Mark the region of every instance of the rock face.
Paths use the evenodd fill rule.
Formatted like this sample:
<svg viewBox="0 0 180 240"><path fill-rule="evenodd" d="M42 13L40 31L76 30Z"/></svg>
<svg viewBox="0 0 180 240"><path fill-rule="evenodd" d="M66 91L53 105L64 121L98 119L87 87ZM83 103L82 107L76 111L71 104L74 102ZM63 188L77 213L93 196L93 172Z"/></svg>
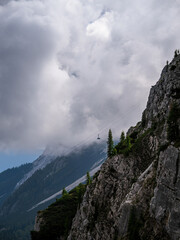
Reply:
<svg viewBox="0 0 180 240"><path fill-rule="evenodd" d="M152 240L167 239L180 240L180 55L177 55L170 64L165 66L162 72L160 79L155 86L151 89L146 109L143 113L142 120L137 126L130 129L127 134L134 140L134 144L128 156L118 155L108 159L102 166L99 173L88 188L84 196L83 201L74 218L68 240L97 240L144 239Z"/></svg>
<svg viewBox="0 0 180 240"><path fill-rule="evenodd" d="M43 222L43 217L42 219L41 213L38 213L38 214L35 219L35 221L34 230L38 232L40 231L40 226Z"/></svg>

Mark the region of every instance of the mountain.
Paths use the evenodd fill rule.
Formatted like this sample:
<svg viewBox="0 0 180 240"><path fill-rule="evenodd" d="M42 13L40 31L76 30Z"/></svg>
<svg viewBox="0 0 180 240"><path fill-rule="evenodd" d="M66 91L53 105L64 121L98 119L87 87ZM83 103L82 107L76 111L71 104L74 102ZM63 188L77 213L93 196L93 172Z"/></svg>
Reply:
<svg viewBox="0 0 180 240"><path fill-rule="evenodd" d="M33 164L29 163L30 164L25 164L15 168L9 169L0 173L0 207L6 199L11 195L15 188L17 183L30 171L32 170L33 166Z"/></svg>
<svg viewBox="0 0 180 240"><path fill-rule="evenodd" d="M13 169L8 169L0 173L0 207L6 199L25 182L29 178L38 170L42 169L47 165L57 158L58 154L57 153L56 155L57 151L54 151L54 152L47 147L43 153L43 154L38 157L33 163L24 164L18 167L12 168ZM61 150L61 154L58 150L59 156L63 155Z"/></svg>
<svg viewBox="0 0 180 240"><path fill-rule="evenodd" d="M34 174L37 170L42 169L48 164L53 161L56 157L52 155L49 154L49 151L45 150L43 154L37 159L32 163L24 164L18 167L15 167L11 169L8 169L0 173L0 207L6 199L16 190L29 178Z"/></svg>
<svg viewBox="0 0 180 240"><path fill-rule="evenodd" d="M136 126L129 129L126 138L121 140L114 148L114 156L108 158L103 165L92 182L87 188L83 198L70 227L68 237L64 238L59 232L58 239L79 240L142 240L146 239L151 240L179 240L180 238L180 55L176 53L171 63L166 65L162 71L159 81L151 89L146 108L142 115L142 120ZM35 229L38 236L49 227L43 228L49 219L39 218L39 213L36 219L36 227L39 223L39 229ZM53 230L52 227L48 234L52 235ZM32 238L34 240L43 238Z"/></svg>
<svg viewBox="0 0 180 240"><path fill-rule="evenodd" d="M38 224L34 226L36 231L31 231L31 237L36 240L41 239L45 240L54 239L58 239L59 236L61 236L61 239L66 239L68 235L69 229L72 223L72 221L76 213L77 208L82 201L82 198L86 189L87 185L88 184L80 184L68 193L64 192L63 196L59 199L58 199L46 209L42 211L39 211L38 216ZM42 221L40 220L43 220L43 230L41 226L41 225ZM91 181L85 181L90 183L92 181L88 178ZM41 227L41 232L40 230L39 232L40 228Z"/></svg>
<svg viewBox="0 0 180 240"><path fill-rule="evenodd" d="M85 179L80 177L86 174L87 171L96 170L98 166L102 164L106 157L106 143L98 141L87 146L76 148L67 154L68 155L54 157L51 159L47 156L42 155L40 158L35 161L31 167L30 171L25 174L16 184L16 188L12 193L4 202L1 207L0 212L0 228L3 229L5 228L9 235L9 230L12 230L13 228L21 230L29 226L33 227L33 223L36 211L47 206L59 196L61 195L61 190L62 188L72 184L72 186L78 185L80 180L84 181ZM12 236L8 239L18 239L18 237ZM0 240L1 238L1 230L0 232ZM24 239L29 239L28 237Z"/></svg>

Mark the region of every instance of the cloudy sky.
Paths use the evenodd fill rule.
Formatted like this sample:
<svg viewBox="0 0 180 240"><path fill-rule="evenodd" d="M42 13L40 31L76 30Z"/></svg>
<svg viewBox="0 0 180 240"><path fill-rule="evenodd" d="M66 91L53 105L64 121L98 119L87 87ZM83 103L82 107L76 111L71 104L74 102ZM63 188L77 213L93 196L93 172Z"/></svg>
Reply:
<svg viewBox="0 0 180 240"><path fill-rule="evenodd" d="M102 139L106 138L108 129L112 128L114 137L119 136L121 131L126 129L140 120L142 111L145 107L150 88L158 79L161 71L167 60L171 60L175 49L180 47L180 0L120 0L109 1L105 0L20 0L14 1L0 0L0 153L0 161L3 162L3 154L10 154L16 152L16 156L23 153L34 154L44 149L47 145L60 144L71 147L77 144L88 143L96 139L99 132Z"/></svg>

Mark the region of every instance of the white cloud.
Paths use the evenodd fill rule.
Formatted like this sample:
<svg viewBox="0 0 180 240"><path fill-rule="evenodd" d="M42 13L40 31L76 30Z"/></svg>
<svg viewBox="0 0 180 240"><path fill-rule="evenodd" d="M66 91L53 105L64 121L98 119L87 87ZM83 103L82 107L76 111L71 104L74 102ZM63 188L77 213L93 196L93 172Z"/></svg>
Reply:
<svg viewBox="0 0 180 240"><path fill-rule="evenodd" d="M157 81L164 63L172 57L174 49L178 48L179 41L180 5L178 1L159 1L151 0L147 2L140 0L133 1L127 0L110 2L106 0L53 0L20 0L3 3L0 7L0 128L0 149L32 149L41 147L51 143L60 143L64 145L72 146L80 141L89 142L95 139L100 131L102 138L105 138L109 127L113 129L114 135L120 135L121 130L126 129L140 119L142 111L146 104L150 86Z"/></svg>
<svg viewBox="0 0 180 240"><path fill-rule="evenodd" d="M95 40L99 40L106 41L110 39L111 35L111 24L113 24L113 13L111 12L107 12L95 21L89 24L88 25L86 29L86 33L88 37L89 36L95 37Z"/></svg>

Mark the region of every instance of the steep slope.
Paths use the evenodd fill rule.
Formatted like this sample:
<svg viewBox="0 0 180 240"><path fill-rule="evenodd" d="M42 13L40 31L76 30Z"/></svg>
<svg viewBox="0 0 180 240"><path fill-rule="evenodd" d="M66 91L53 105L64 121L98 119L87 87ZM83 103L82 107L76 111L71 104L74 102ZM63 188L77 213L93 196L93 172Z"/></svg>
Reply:
<svg viewBox="0 0 180 240"><path fill-rule="evenodd" d="M18 167L12 168L13 169L8 169L0 173L0 207L6 199L29 178L38 170L45 168L46 164L47 165L57 158L54 155L50 154L49 153L47 149L45 149L44 153L37 158L33 163L24 164Z"/></svg>
<svg viewBox="0 0 180 240"><path fill-rule="evenodd" d="M39 224L35 226L35 231L31 231L31 238L36 240L40 239L47 240L58 240L60 235L62 240L63 239L67 238L72 222L73 219L76 213L77 208L81 202L86 188L86 184L79 184L79 185L69 192L70 193L65 192L61 198L56 200L56 202L52 204L46 209L38 212L38 216L37 217Z"/></svg>
<svg viewBox="0 0 180 240"><path fill-rule="evenodd" d="M35 205L58 192L63 188L71 184L83 176L86 172L91 170L102 164L106 157L106 150L105 152L106 144L103 142L98 142L90 145L79 148L73 151L66 156L58 157L41 169L39 169L30 177L15 190L11 196L5 201L0 210L0 229L6 229L7 232L12 231L12 229L21 230L26 228L31 225L31 229L35 217L36 211L46 207L55 200L57 196L53 198L39 206L32 209ZM19 239L14 236L10 236L10 239ZM5 230L3 230L3 236L5 236ZM0 230L0 239L2 233ZM59 192L58 197L61 196ZM33 211L27 211L31 209Z"/></svg>
<svg viewBox="0 0 180 240"><path fill-rule="evenodd" d="M16 185L24 176L25 175L33 168L33 166L30 162L29 164L25 164L15 168L9 169L0 173L0 207L6 199L11 195L14 190Z"/></svg>
<svg viewBox="0 0 180 240"><path fill-rule="evenodd" d="M88 188L84 196L83 201L74 219L68 240L85 240L104 239L108 240L117 239L153 239L162 239L164 240L169 239L178 240L180 237L180 139L180 55L177 55L170 64L165 66L163 70L160 78L156 85L151 89L147 105L142 117L142 121L137 124L137 126L129 129L128 134L133 140L133 145L129 155L118 155L108 159L102 166L98 176Z"/></svg>
<svg viewBox="0 0 180 240"><path fill-rule="evenodd" d="M32 164L32 168L18 181L15 187L16 190L18 188L26 181L37 171L44 168L50 163L54 161L57 157L49 155L47 155L43 153L43 154L38 157Z"/></svg>
<svg viewBox="0 0 180 240"><path fill-rule="evenodd" d="M61 189L61 190L55 193L49 197L36 204L33 206L31 207L33 208L28 209L28 213L29 212L41 205L50 201L62 195L63 189ZM78 179L74 182L67 186L66 185L66 190L69 191L71 190L80 184L85 182L86 180L87 174L83 175L82 177ZM99 171L101 165L97 166L99 167L92 168L90 169L89 174L91 177L95 175L94 174L98 171ZM103 160L102 158L101 160Z"/></svg>
<svg viewBox="0 0 180 240"><path fill-rule="evenodd" d="M69 153L73 151L66 147L61 145L62 144L55 144L47 146L43 152L36 160L32 162L32 167L17 183L15 189L19 188L22 184L30 178L35 172L44 168L49 164L53 162L54 160L63 156L65 156L69 154Z"/></svg>
<svg viewBox="0 0 180 240"><path fill-rule="evenodd" d="M66 156L61 157L57 157L53 162L49 164L44 168L37 171L16 190L13 195L9 197L2 207L1 214L3 215L7 215L12 213L26 211L32 207L32 206L50 196L60 190L64 187L72 183L87 172L92 167L94 163L101 159L105 159L105 155L107 155L103 151L105 147L104 143L102 144L96 144L96 143L89 146L83 148L77 151L73 151L73 152Z"/></svg>

